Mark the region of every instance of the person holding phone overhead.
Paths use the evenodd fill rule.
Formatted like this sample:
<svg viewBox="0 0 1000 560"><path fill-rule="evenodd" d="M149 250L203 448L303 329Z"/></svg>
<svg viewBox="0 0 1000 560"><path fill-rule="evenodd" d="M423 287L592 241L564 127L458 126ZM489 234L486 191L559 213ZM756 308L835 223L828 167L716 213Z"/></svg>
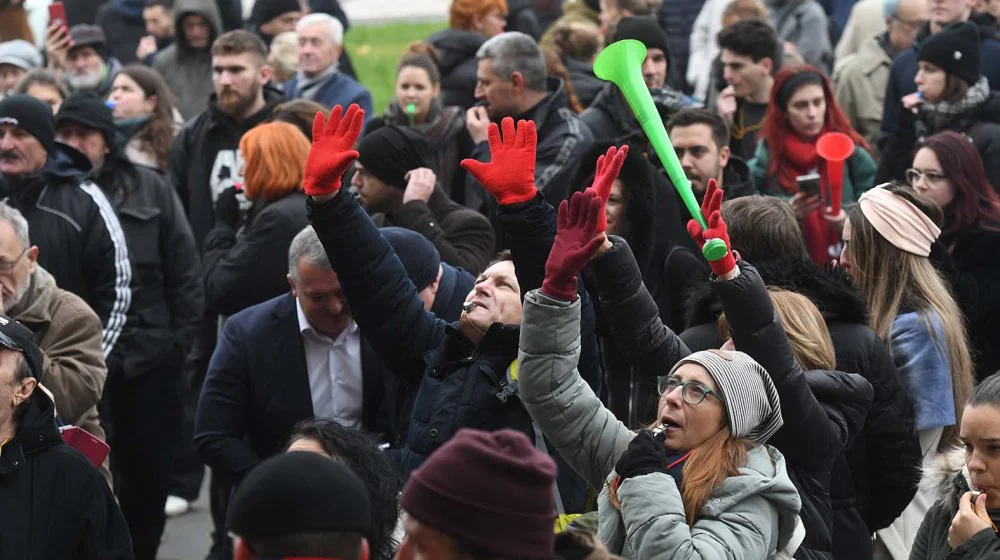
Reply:
<svg viewBox="0 0 1000 560"><path fill-rule="evenodd" d="M853 128L836 102L829 79L816 68L806 65L781 70L776 77L760 142L749 164L752 179L759 192L788 200L800 221L808 252L814 262L823 266L839 254L840 239L845 213L831 215L828 209L830 205L825 162L816 149L817 140L825 133L836 132L847 134L855 143L854 153L844 162L845 169L841 203L845 205L855 201L860 194L874 186L876 166L862 137Z"/></svg>

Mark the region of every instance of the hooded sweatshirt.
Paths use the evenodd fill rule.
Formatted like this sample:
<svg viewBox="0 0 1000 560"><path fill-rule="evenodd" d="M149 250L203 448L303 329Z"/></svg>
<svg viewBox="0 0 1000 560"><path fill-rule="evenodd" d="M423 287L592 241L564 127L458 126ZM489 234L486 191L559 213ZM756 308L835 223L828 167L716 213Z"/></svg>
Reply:
<svg viewBox="0 0 1000 560"><path fill-rule="evenodd" d="M205 109L213 90L210 48L195 49L190 46L184 33L182 21L185 15L194 13L202 16L210 23L212 30L210 44L223 32L221 17L215 0L178 0L175 6L175 20L176 38L174 43L157 54L153 63L153 68L163 75L175 98L177 106L185 120L193 118Z"/></svg>

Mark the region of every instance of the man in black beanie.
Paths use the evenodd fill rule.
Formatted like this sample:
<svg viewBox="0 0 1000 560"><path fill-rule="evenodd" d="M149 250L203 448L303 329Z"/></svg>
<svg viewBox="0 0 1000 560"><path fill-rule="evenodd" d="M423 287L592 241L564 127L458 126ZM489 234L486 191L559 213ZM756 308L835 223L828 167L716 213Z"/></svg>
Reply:
<svg viewBox="0 0 1000 560"><path fill-rule="evenodd" d="M130 311L122 337L129 353L109 357L102 415L112 449L111 462L122 510L132 533L135 558L154 560L165 522L164 508L172 470L171 443L180 437L179 411L180 403L175 384L202 313L203 296L200 266L193 235L179 200L164 176L154 170L129 163L116 139L112 114L101 98L91 93L74 93L63 104L56 117L57 139L83 152L95 168L94 178L120 219L131 258L134 282Z"/></svg>
<svg viewBox="0 0 1000 560"><path fill-rule="evenodd" d="M378 225L393 225L416 231L431 241L437 249L443 261L476 274L485 269L494 252L494 234L492 226L484 216L453 202L437 183L436 175L428 167L429 144L423 134L413 128L389 125L370 133L363 138L358 147L359 156L352 186L356 188L361 202L370 215L383 214L375 218Z"/></svg>
<svg viewBox="0 0 1000 560"><path fill-rule="evenodd" d="M460 318L465 297L470 293L475 284L475 277L468 272L442 261L437 250L430 241L416 232L401 227L382 227L381 232L392 247L414 285L426 309L445 321L452 322Z"/></svg>
<svg viewBox="0 0 1000 560"><path fill-rule="evenodd" d="M256 0L250 18L252 24L256 24L257 33L269 45L274 37L283 32L295 31L296 25L303 16L302 7L298 0Z"/></svg>
<svg viewBox="0 0 1000 560"><path fill-rule="evenodd" d="M668 38L654 19L646 17L626 17L619 21L612 41L629 39L638 40L646 46L647 53L641 67L643 79L652 96L663 121L682 109L699 106L695 101L682 93L666 85L667 76L671 61ZM648 147L646 137L619 88L609 81L580 118L592 132L596 142L604 141L619 144L626 142L637 142ZM654 157L651 161L660 161Z"/></svg>

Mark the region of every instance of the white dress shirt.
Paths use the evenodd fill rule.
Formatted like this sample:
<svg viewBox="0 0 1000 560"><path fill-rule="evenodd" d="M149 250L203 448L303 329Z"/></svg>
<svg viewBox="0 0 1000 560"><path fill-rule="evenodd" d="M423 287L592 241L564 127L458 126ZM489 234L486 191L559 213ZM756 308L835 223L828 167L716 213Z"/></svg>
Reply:
<svg viewBox="0 0 1000 560"><path fill-rule="evenodd" d="M347 427L360 428L362 423L363 389L363 380L361 360L361 336L356 323L351 321L335 341L315 330L306 318L300 305L296 299L298 320L304 347L314 416L331 419Z"/></svg>

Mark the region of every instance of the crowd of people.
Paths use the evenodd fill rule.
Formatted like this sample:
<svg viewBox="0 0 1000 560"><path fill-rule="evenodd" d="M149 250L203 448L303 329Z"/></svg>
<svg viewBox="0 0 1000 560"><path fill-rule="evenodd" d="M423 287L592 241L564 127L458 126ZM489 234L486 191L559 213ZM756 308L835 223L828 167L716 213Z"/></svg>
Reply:
<svg viewBox="0 0 1000 560"><path fill-rule="evenodd" d="M349 21L338 0L12 0L0 8L0 507L0 557L156 560L167 518L186 514L207 484L212 518L210 559L308 557L338 559L685 558L887 560L1000 559L1000 341L994 330L1000 310L1000 134L1000 1L957 0L451 0L447 27L400 52L391 101L377 108L345 46ZM635 67L662 122L639 124L634 94L596 76L594 62L606 46L623 39L642 42L646 58ZM649 126L666 134L684 175L670 174ZM681 193L687 188L700 206L693 216Z"/></svg>

